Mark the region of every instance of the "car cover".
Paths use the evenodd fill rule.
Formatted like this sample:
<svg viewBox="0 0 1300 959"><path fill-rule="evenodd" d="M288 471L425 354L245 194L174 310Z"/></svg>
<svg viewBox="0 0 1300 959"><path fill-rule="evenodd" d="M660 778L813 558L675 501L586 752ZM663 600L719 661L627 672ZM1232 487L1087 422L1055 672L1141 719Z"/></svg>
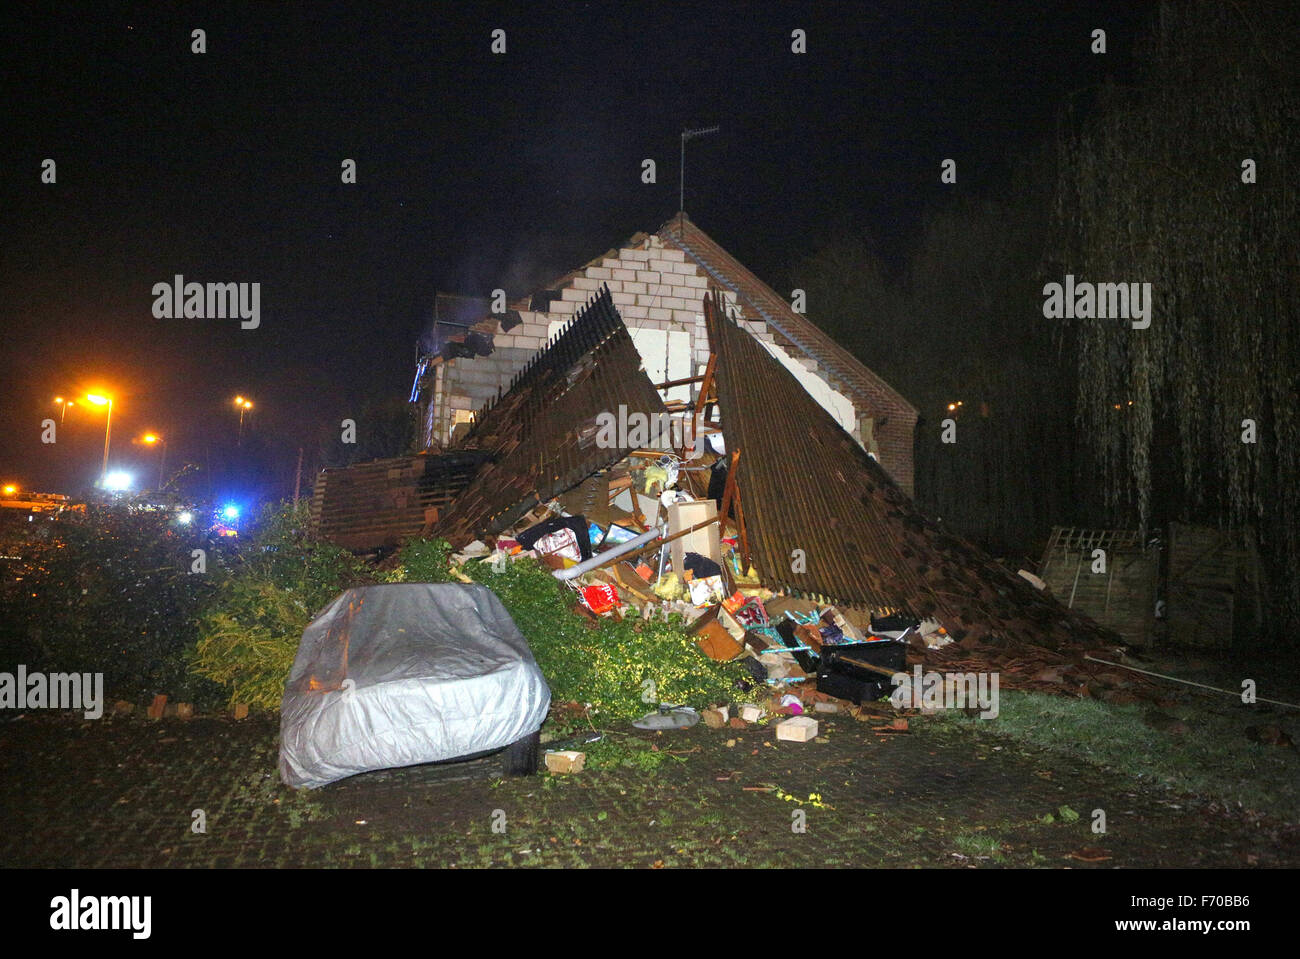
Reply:
<svg viewBox="0 0 1300 959"><path fill-rule="evenodd" d="M501 748L540 729L549 707L550 691L524 638L498 598L483 585L402 583L348 589L306 627L282 699L279 775L289 786L317 787L364 771L454 759Z"/></svg>

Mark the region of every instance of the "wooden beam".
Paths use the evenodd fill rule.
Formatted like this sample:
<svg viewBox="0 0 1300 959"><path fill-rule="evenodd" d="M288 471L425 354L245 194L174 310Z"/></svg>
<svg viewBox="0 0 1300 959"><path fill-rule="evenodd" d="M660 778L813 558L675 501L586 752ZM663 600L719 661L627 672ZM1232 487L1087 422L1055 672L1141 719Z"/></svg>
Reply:
<svg viewBox="0 0 1300 959"><path fill-rule="evenodd" d="M708 403L708 399L713 386L713 381L717 365L717 359L716 354L711 352L703 377L698 400L692 412L692 427L690 436L692 443L698 434L700 410ZM687 450L683 449L683 459Z"/></svg>
<svg viewBox="0 0 1300 959"><path fill-rule="evenodd" d="M740 453L740 449L731 451L727 477L725 481L719 516L722 522L724 531L732 500L735 494L735 472Z"/></svg>
<svg viewBox="0 0 1300 959"><path fill-rule="evenodd" d="M747 575L751 564L751 557L744 518L743 507L738 484L735 489L735 499L737 519L743 566L743 574Z"/></svg>
<svg viewBox="0 0 1300 959"><path fill-rule="evenodd" d="M702 375L695 376L668 381L654 386L658 390L664 390L672 388L676 386L685 385L701 381L705 377Z"/></svg>

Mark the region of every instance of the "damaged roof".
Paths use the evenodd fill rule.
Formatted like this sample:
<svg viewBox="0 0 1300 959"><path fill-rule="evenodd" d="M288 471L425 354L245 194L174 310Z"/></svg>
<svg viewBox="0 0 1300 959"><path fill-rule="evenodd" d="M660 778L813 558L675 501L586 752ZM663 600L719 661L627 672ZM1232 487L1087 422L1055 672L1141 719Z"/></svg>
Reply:
<svg viewBox="0 0 1300 959"><path fill-rule="evenodd" d="M420 454L376 460L340 468L327 468L318 475L311 503L312 525L321 537L347 549L366 550L396 545L403 538L420 533L425 526L430 509L444 509L461 493L477 471L483 460L481 453Z"/></svg>
<svg viewBox="0 0 1300 959"><path fill-rule="evenodd" d="M478 536L500 532L537 504L572 488L594 473L619 461L632 450L618 446L602 447L596 444L596 417L601 413L640 413L653 418L666 413L662 399L642 368L642 361L608 291L603 287L572 320L517 374L505 394L478 415L474 426L456 449L484 453L489 458L469 486L443 514L432 531L459 548Z"/></svg>
<svg viewBox="0 0 1300 959"><path fill-rule="evenodd" d="M735 294L748 317L763 320L775 335L818 364L831 386L843 393L860 409L895 409L917 416L917 409L897 391L805 316L794 311L786 301L681 212L664 224L657 235L666 246L680 250L709 276L711 282Z"/></svg>
<svg viewBox="0 0 1300 959"><path fill-rule="evenodd" d="M947 531L923 514L866 451L808 394L789 371L720 309L717 291L705 298L705 317L716 364L715 381L727 451L741 451L735 474L754 564L766 587L875 612L898 610L920 618L936 617L956 640L1011 641L1048 646L1069 644L1073 632L1099 633L1099 626L1045 595L967 541Z"/></svg>

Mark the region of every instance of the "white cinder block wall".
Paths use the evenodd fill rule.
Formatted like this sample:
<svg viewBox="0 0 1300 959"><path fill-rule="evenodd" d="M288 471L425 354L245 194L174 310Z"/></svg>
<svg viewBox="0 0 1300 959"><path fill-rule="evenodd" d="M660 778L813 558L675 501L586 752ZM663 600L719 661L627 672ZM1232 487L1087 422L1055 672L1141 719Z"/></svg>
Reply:
<svg viewBox="0 0 1300 959"><path fill-rule="evenodd" d="M566 320L579 310L602 286L608 286L613 301L628 328L687 332L691 337L691 347L697 374L708 361L709 351L703 315L703 298L709 287L709 277L679 249L666 248L658 236L650 235L637 246L618 249L616 258L606 257L576 272L547 312L520 311L522 322L508 332L495 333L492 356L453 360L443 365L436 389L436 400L443 413L436 417L442 443L448 442L454 409L477 409L508 384L512 375L547 341L552 321ZM775 347L775 340L766 323L747 316L732 292L723 290L729 315L734 311L743 326L759 338ZM815 372L817 364L798 353L790 355L806 369ZM853 435L861 441L857 428Z"/></svg>

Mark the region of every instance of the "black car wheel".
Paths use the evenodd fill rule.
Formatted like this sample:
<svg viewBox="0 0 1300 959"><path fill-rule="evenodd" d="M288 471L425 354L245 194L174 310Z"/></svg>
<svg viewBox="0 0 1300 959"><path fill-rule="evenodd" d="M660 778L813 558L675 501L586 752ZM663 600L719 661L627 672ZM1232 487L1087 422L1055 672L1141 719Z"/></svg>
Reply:
<svg viewBox="0 0 1300 959"><path fill-rule="evenodd" d="M502 753L504 772L507 776L526 776L535 774L538 768L540 745L540 731L536 731L519 739L507 747Z"/></svg>

